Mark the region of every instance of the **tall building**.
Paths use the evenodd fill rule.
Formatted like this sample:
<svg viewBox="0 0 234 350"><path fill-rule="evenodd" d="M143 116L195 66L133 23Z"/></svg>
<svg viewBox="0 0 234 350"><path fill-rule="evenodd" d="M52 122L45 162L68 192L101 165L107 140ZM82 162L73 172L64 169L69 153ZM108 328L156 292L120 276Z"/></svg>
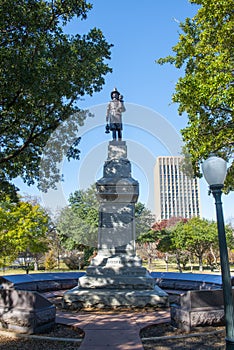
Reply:
<svg viewBox="0 0 234 350"><path fill-rule="evenodd" d="M155 168L155 172L154 176L155 182L155 199L156 219L159 221L164 219L168 219L172 217L177 217L190 218L194 216L200 216L201 212L200 201L200 190L198 180L189 178L182 172L180 163L183 158L179 156L162 156L157 158Z"/></svg>

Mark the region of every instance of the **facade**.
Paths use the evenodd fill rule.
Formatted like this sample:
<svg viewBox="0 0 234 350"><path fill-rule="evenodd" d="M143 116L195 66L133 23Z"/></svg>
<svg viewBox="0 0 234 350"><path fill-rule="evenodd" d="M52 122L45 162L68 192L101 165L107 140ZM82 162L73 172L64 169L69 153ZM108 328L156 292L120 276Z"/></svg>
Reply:
<svg viewBox="0 0 234 350"><path fill-rule="evenodd" d="M155 201L156 217L157 221L174 217L178 217L189 218L201 215L200 198L200 191L198 179L191 179L182 172L180 164L183 158L180 156L162 156L157 158L155 168L154 178L155 180Z"/></svg>

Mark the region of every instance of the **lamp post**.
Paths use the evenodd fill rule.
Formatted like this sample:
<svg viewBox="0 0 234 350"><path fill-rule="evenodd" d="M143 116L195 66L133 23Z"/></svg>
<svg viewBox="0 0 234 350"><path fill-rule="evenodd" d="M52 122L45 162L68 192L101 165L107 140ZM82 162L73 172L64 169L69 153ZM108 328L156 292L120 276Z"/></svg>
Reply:
<svg viewBox="0 0 234 350"><path fill-rule="evenodd" d="M217 223L219 243L222 280L223 290L224 308L226 327L226 350L234 350L234 311L232 295L232 290L231 279L228 255L224 222L221 198L223 185L226 176L227 168L227 164L225 160L219 157L211 156L206 160L202 163L202 169L204 176L210 187L210 189L215 199L216 209Z"/></svg>

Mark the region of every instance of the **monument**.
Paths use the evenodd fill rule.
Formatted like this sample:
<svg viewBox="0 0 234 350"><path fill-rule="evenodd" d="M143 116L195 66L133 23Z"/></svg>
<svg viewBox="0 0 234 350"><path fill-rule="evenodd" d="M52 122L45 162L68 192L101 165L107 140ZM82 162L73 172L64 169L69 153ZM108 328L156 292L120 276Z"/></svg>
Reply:
<svg viewBox="0 0 234 350"><path fill-rule="evenodd" d="M139 183L131 175L131 164L127 156L127 146L125 141L122 141L122 114L125 110L123 98L116 89L111 94L112 99L107 108L107 121L106 132L112 131L113 140L109 142L107 159L104 164L103 173L103 177L96 182L97 196L99 204L98 252L96 257L92 259L90 266L86 269L86 274L79 279L78 286L69 291L64 294L64 305L67 307L77 308L81 307L95 307L99 308L106 307L134 307L155 306L165 307L168 306L168 297L166 293L156 285L154 280L143 266L140 258L136 255L135 240L135 203L137 202L139 194Z"/></svg>

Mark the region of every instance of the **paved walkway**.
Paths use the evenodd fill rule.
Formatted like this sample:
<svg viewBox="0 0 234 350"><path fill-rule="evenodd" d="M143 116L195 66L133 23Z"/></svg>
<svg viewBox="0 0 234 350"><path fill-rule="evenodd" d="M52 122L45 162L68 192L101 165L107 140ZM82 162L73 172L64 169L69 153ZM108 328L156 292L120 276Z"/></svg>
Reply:
<svg viewBox="0 0 234 350"><path fill-rule="evenodd" d="M57 311L56 322L62 324L76 326L84 330L85 336L80 346L79 350L144 350L139 334L140 330L145 327L154 324L158 324L168 322L170 321L170 312L166 309L153 312L144 312L140 313L134 312L97 313L93 312L89 313L78 314L67 312Z"/></svg>

